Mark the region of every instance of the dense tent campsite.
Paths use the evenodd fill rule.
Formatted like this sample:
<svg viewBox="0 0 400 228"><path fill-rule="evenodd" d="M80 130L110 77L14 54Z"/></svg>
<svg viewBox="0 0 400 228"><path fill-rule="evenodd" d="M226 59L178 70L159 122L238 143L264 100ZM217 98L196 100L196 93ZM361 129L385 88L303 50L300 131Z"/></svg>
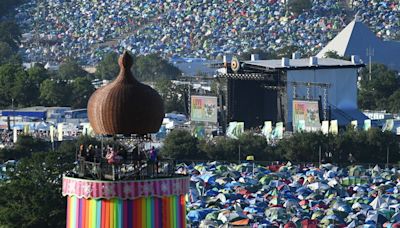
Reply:
<svg viewBox="0 0 400 228"><path fill-rule="evenodd" d="M289 162L285 164L277 164L266 166L248 163L238 164L215 162L193 164L178 164L178 173L187 173L191 175L190 190L188 197L188 206L187 221L194 227L217 227L221 225L243 225L249 227L369 227L400 227L400 183L398 179L400 170L396 168L382 168L378 166L366 167L358 165L342 168L329 164L324 164L319 167L310 164L294 165Z"/></svg>
<svg viewBox="0 0 400 228"><path fill-rule="evenodd" d="M163 1L159 0L145 1L122 1L112 0L106 1L74 0L69 1L47 0L23 4L17 10L16 18L24 33L23 55L26 59L34 61L60 61L66 56L73 56L88 65L96 64L106 52L126 49L137 55L158 53L166 57L199 57L216 58L228 53L238 53L247 52L253 49L264 49L268 51L274 51L289 47L299 47L302 53L316 53L320 50L343 29L352 17L351 14L358 13L362 22L371 27L376 35L385 40L393 40L400 28L398 14L400 5L396 0L353 0L351 6L344 7L343 1L325 0L312 1L311 10L303 12L288 12L284 1L270 0L251 1L195 0ZM39 37L41 42L32 42L33 37Z"/></svg>

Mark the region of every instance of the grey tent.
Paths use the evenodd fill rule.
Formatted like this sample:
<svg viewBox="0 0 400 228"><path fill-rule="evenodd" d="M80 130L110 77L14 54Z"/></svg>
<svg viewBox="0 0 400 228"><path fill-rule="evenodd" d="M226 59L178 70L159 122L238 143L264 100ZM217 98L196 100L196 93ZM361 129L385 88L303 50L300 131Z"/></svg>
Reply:
<svg viewBox="0 0 400 228"><path fill-rule="evenodd" d="M367 55L367 48L372 55L373 52L372 62L378 62L386 65L390 68L395 70L400 71L400 50L400 42L396 41L383 41L377 37L369 28L356 18L352 21L333 39L317 54L317 57L321 58L325 57L325 54L330 51L336 51L338 55L345 56L357 55L362 59L364 63L369 63L369 58Z"/></svg>

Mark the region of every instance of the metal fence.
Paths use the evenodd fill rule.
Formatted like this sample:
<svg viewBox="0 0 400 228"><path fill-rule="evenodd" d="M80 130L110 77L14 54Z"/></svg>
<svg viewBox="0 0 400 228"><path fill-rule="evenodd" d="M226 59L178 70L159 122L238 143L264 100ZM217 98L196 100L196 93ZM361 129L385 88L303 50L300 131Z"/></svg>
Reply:
<svg viewBox="0 0 400 228"><path fill-rule="evenodd" d="M98 161L87 161L79 157L74 174L81 178L86 178L100 180L136 180L156 178L161 178L170 177L175 175L175 164L174 160L168 159L164 159L156 161L157 162L144 160L132 161L124 161L120 163L116 164L108 164L106 159L101 159Z"/></svg>

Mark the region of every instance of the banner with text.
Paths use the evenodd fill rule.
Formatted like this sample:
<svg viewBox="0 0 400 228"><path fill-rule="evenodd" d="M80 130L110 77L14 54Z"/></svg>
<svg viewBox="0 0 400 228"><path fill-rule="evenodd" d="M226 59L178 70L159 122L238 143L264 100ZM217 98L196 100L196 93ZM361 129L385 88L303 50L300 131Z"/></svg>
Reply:
<svg viewBox="0 0 400 228"><path fill-rule="evenodd" d="M321 130L321 125L319 117L319 112L318 101L295 100L293 100L293 126L294 132L309 131L317 131Z"/></svg>
<svg viewBox="0 0 400 228"><path fill-rule="evenodd" d="M191 96L191 120L193 121L206 122L211 122L216 123L218 114L217 97L207 96Z"/></svg>

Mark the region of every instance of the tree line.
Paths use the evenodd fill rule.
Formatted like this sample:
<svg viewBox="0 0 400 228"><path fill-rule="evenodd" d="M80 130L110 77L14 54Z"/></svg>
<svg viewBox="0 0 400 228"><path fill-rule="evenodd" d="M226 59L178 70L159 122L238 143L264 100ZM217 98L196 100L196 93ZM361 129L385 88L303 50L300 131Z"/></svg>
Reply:
<svg viewBox="0 0 400 228"><path fill-rule="evenodd" d="M180 160L215 160L238 161L240 152L240 160L245 160L247 155L253 155L257 161L281 161L304 162L318 162L320 158L324 162L329 162L338 164L361 163L386 163L387 153L389 150L389 160L392 164L398 162L400 158L398 137L390 132L383 132L379 129L371 129L367 131L357 131L350 128L345 131L337 135L325 135L319 132L299 133L295 133L290 137L283 139L275 144L268 144L265 137L248 132L240 136L237 140L224 137L217 137L211 140L204 140L198 139L191 135L189 131L183 130L174 130L166 136L161 153L164 157L169 157Z"/></svg>
<svg viewBox="0 0 400 228"><path fill-rule="evenodd" d="M62 196L62 177L65 172L71 171L74 167L75 153L81 144L87 145L91 144L100 146L100 142L93 138L85 137L81 137L73 141L64 141L59 144L54 151L51 148L50 143L27 136L19 136L16 145L12 148L4 149L0 149L0 160L18 159L18 163L15 167L11 166L7 167L6 178L0 178L0 227L40 227L44 228L65 227L66 215L66 198Z"/></svg>
<svg viewBox="0 0 400 228"><path fill-rule="evenodd" d="M371 69L371 75L369 72L369 68L367 67L362 69L360 73L361 79L359 87L358 96L358 101L360 109L377 110L386 110L393 113L400 113L400 80L398 72L388 69L385 65L379 64L372 64Z"/></svg>
<svg viewBox="0 0 400 228"><path fill-rule="evenodd" d="M8 62L0 65L0 108L10 108L13 102L14 107L22 107L39 105L52 106L70 106L74 108L81 108L86 107L88 99L95 89L87 72L73 61L67 61L60 66L60 70L57 73L46 70L42 64L36 64L29 69L25 69L20 62Z"/></svg>
<svg viewBox="0 0 400 228"><path fill-rule="evenodd" d="M0 108L11 108L12 103L17 107L23 107L39 105L50 106L70 106L73 108L85 108L90 95L95 91L92 80L105 74L108 75L100 78L114 79L119 71L119 67L112 72L103 62L99 64L99 72L92 74L85 71L77 62L72 59L68 59L60 65L58 71L53 71L45 69L43 65L37 64L28 69L23 68L21 61L8 58L4 58L8 60L0 63ZM157 81L155 83L166 102L166 111L183 110L183 100L179 97L176 89L169 79L179 77L179 70L172 68L176 71L174 75L164 70L171 67L169 64L154 71L159 72L156 79L153 75L150 80L149 73L137 73L138 71L145 72L145 68L142 63L143 59L148 59L147 55L146 57L137 57L135 64L141 66L139 70L135 70L135 75L140 75L139 80L149 81ZM158 62L163 61L160 57L154 56L150 58L157 60L150 63L146 63L148 69L154 69ZM113 59L112 67L118 66L116 59Z"/></svg>

